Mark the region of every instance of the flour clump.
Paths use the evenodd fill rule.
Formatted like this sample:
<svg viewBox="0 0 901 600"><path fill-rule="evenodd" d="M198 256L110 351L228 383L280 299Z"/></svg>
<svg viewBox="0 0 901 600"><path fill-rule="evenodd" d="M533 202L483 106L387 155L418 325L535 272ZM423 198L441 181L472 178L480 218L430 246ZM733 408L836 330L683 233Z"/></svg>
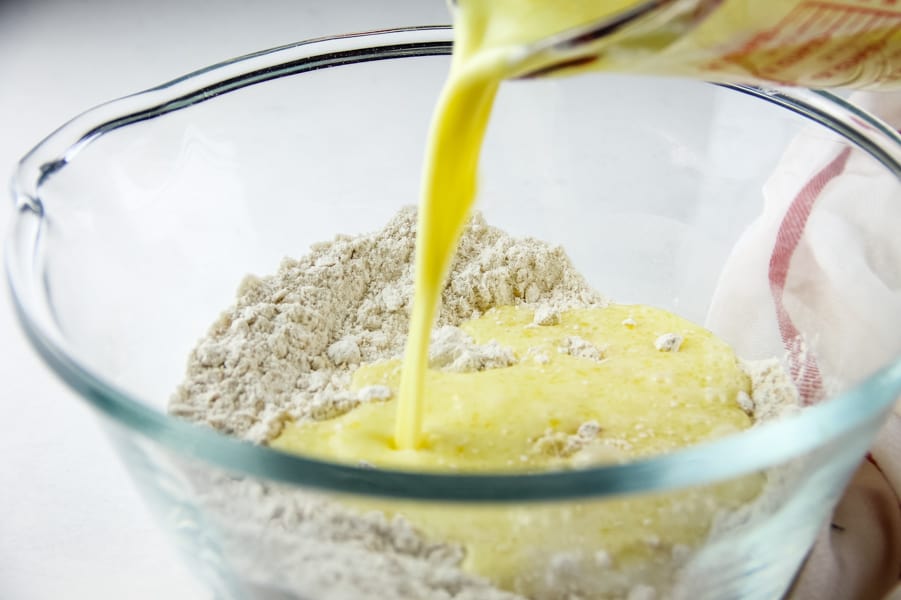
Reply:
<svg viewBox="0 0 901 600"><path fill-rule="evenodd" d="M510 348L503 347L495 341L491 341L487 344L479 345L463 330L454 326L439 327L432 335L429 350L429 366L434 369L456 372L469 372L510 366L516 363L516 357Z"/></svg>
<svg viewBox="0 0 901 600"><path fill-rule="evenodd" d="M558 348L558 352L576 357L583 358L595 361L600 361L603 357L603 350L590 342L579 336L566 336Z"/></svg>

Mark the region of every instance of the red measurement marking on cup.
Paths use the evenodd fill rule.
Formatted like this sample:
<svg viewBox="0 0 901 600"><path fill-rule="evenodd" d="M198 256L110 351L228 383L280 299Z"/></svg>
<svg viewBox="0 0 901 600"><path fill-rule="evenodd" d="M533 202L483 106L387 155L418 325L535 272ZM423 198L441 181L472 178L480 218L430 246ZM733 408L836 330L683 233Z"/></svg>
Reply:
<svg viewBox="0 0 901 600"><path fill-rule="evenodd" d="M848 83L855 80L865 62L875 60L879 63L878 72L897 71L897 59L901 49L901 7L896 0L871 0L871 6L854 5L824 1L811 1L800 4L773 27L758 33L708 66L712 69L722 69L736 66L755 78L784 83L792 83L802 80L808 83Z"/></svg>

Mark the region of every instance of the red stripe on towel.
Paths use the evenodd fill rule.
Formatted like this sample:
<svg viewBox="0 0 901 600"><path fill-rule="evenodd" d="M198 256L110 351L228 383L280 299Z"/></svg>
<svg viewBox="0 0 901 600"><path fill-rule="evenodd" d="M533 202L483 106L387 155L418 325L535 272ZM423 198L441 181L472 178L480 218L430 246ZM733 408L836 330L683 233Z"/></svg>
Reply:
<svg viewBox="0 0 901 600"><path fill-rule="evenodd" d="M780 331L788 356L789 367L791 376L798 388L801 399L805 405L811 404L820 399L823 385L821 376L815 358L804 348L800 334L784 304L783 297L793 256L798 247L814 205L827 185L844 171L852 148L847 147L808 182L800 191L788 208L778 231L776 241L769 265L769 279Z"/></svg>

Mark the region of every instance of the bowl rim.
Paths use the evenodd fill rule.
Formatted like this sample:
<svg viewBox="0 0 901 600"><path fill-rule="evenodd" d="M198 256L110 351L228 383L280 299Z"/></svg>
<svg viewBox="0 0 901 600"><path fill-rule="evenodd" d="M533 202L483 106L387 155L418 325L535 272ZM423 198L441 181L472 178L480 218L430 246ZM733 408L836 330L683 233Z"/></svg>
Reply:
<svg viewBox="0 0 901 600"><path fill-rule="evenodd" d="M638 492L655 492L714 483L783 463L861 432L873 433L901 390L901 357L844 393L787 418L714 441L627 463L566 471L518 474L442 474L401 470L365 468L301 456L250 443L170 416L118 388L77 360L58 327L42 283L41 233L45 215L40 198L41 186L90 142L115 129L185 108L247 86L321 68L386 59L450 54L452 39L450 26L423 26L324 37L252 53L206 67L150 89L102 104L77 116L44 139L21 160L11 183L16 211L5 251L7 278L17 316L27 338L52 371L105 418L179 456L198 459L229 471L327 491L411 499L474 502L519 502L614 496ZM838 97L823 91L729 85L723 86L756 97L812 119L838 133L875 158L901 180L901 138L891 127Z"/></svg>

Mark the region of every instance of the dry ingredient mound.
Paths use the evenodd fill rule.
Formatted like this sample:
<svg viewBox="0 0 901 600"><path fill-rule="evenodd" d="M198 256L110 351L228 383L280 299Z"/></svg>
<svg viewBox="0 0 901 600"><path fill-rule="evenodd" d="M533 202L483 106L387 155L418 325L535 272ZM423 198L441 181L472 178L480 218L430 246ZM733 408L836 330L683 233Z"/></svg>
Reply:
<svg viewBox="0 0 901 600"><path fill-rule="evenodd" d="M261 444L277 437L285 420L330 419L357 406L362 400L359 394L348 391L351 372L360 364L402 355L408 328L413 285L413 262L417 210L412 207L404 209L379 232L355 237L339 236L332 242L313 245L311 253L297 260L285 259L276 274L262 278L247 276L240 286L236 304L221 315L190 355L186 378L171 400L170 413ZM553 307L553 311L606 303L575 270L562 248L533 239L517 239L487 224L477 213L466 226L443 293L437 326L454 326L475 318L491 307L526 303ZM431 362L458 370L504 366L514 359L500 347L473 347L455 350L439 343ZM438 329L439 340L446 342L454 331Z"/></svg>
<svg viewBox="0 0 901 600"><path fill-rule="evenodd" d="M284 260L276 274L262 278L249 276L241 283L235 304L222 314L190 355L185 380L170 400L170 413L258 444L277 438L286 420L331 419L363 403L390 400L392 389L378 385L349 391L350 376L357 365L402 355L407 333L412 294L416 210L407 207L376 233L316 244L305 258ZM255 590L303 590L315 597L355 600L414 597L418 600L526 600L523 596L495 588L489 581L461 569L466 549L447 541L427 539L401 515L387 516L378 512L361 513L321 495L288 486L222 473L206 465L192 464L183 468L194 498L220 535L218 553ZM527 304L536 309L534 327L555 324L562 310L607 304L575 270L562 249L534 239L516 239L486 223L477 213L466 226L445 288L430 351L430 366L444 370L469 371L508 366L517 360L511 350L496 343L478 345L457 326L496 306ZM667 598L691 552L656 558L648 567L620 568L606 564L579 571L566 553L549 560L541 576L548 582L566 581L536 593L528 600L571 600L575 598ZM779 360L741 363L752 381L752 393L736 400L760 424L798 409L798 396ZM718 536L769 511L788 488L783 480L768 481L766 489L737 516L719 514L711 536ZM597 423L588 422L573 436L540 440L550 452L577 452L597 435ZM557 351L602 360L604 351L577 337L567 338ZM526 358L547 363L545 354L529 352ZM678 351L672 343L665 350Z"/></svg>

